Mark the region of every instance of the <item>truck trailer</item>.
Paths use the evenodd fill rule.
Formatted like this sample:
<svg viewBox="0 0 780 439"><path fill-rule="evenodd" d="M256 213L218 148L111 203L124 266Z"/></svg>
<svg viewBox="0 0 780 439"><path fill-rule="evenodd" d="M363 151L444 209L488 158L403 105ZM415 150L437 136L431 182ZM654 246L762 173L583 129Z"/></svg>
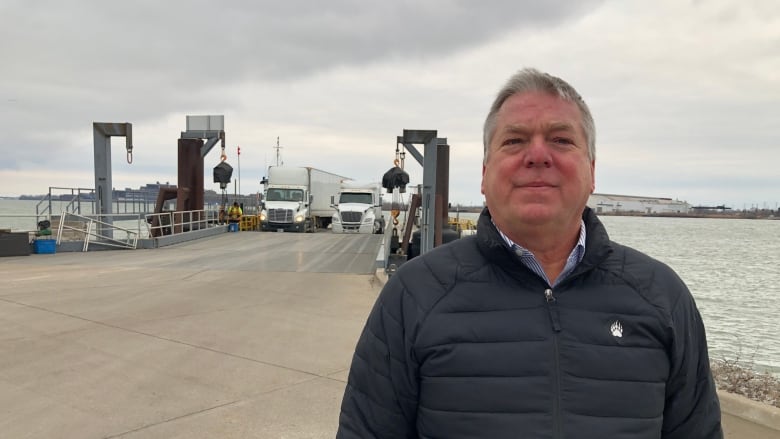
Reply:
<svg viewBox="0 0 780 439"><path fill-rule="evenodd" d="M377 183L360 183L348 181L342 183L340 191L331 204L336 211L332 217L332 232L337 233L369 233L382 234L385 229L385 221L382 214L381 185Z"/></svg>
<svg viewBox="0 0 780 439"><path fill-rule="evenodd" d="M334 211L330 204L331 199L339 192L342 182L350 179L345 177L310 167L299 167L269 166L264 197L264 205L260 215L261 231L280 231L311 232L318 228L324 229L330 225Z"/></svg>

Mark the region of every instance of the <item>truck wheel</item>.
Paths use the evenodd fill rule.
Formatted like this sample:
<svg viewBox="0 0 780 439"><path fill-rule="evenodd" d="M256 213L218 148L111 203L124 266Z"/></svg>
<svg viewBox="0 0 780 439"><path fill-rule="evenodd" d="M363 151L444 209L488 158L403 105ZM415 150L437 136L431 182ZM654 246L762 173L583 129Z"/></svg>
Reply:
<svg viewBox="0 0 780 439"><path fill-rule="evenodd" d="M382 234L383 232L384 227L383 226L383 222L379 221L375 221L374 224L374 228L373 233L376 234Z"/></svg>

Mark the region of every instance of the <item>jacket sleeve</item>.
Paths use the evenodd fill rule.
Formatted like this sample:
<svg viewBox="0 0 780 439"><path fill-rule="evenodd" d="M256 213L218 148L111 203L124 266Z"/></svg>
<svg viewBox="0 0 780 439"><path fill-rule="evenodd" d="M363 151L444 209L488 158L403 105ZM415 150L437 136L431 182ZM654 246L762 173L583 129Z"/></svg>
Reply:
<svg viewBox="0 0 780 439"><path fill-rule="evenodd" d="M670 377L667 382L662 439L718 439L723 438L720 407L716 390L710 367L704 325L693 298L681 280L677 279L682 292L671 312L673 340L670 351L671 357Z"/></svg>
<svg viewBox="0 0 780 439"><path fill-rule="evenodd" d="M412 321L418 307L405 290L399 274L392 277L381 293L370 314L356 347L342 403L337 438L344 439L395 438L417 438L415 424L419 390L418 369L413 357L410 338L414 325Z"/></svg>

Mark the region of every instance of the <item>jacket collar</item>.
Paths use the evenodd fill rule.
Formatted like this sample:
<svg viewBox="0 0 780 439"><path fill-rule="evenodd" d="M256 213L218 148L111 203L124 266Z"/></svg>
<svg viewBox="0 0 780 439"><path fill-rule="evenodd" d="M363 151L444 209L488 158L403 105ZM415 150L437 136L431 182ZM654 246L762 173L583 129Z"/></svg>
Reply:
<svg viewBox="0 0 780 439"><path fill-rule="evenodd" d="M511 273L515 273L526 268L516 260L516 255L506 245L492 221L489 210L486 206L482 211L478 220L477 231L477 237L478 247L488 260ZM585 223L587 236L583 260L577 266L570 276L574 276L591 269L598 265L613 251L610 239L605 228L591 208L585 207L582 217Z"/></svg>

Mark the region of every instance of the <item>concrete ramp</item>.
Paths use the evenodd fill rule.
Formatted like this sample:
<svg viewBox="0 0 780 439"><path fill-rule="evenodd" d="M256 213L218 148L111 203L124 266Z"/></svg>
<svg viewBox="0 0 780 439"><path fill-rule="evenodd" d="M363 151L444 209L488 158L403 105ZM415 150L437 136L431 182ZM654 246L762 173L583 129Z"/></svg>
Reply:
<svg viewBox="0 0 780 439"><path fill-rule="evenodd" d="M374 270L380 235L290 234L245 232L231 233L156 249L63 253L0 258L0 429L2 438L159 439L224 438L333 438L336 432L341 399L356 341L384 280ZM724 414L726 438L777 439L778 430L743 414L758 412L747 404L723 399L724 407L736 415Z"/></svg>
<svg viewBox="0 0 780 439"><path fill-rule="evenodd" d="M373 274L376 268L376 258L384 235L354 234L341 235L323 231L309 234L298 233L250 232L227 233L152 250L140 259L133 257L134 263L149 267L163 267L180 268L190 266L219 270L262 272L295 272Z"/></svg>
<svg viewBox="0 0 780 439"><path fill-rule="evenodd" d="M374 268L379 235L232 233L158 249L38 255L0 258L0 409L2 437L25 438L75 437L82 438L320 438L335 437L340 402L356 340L379 291Z"/></svg>

